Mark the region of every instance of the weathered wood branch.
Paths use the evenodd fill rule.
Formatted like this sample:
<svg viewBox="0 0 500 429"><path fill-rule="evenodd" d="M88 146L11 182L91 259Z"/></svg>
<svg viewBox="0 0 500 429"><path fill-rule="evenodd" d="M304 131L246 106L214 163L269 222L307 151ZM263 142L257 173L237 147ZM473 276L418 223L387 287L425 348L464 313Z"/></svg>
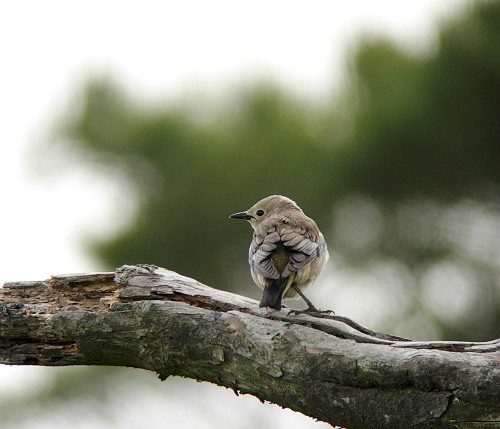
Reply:
<svg viewBox="0 0 500 429"><path fill-rule="evenodd" d="M481 343L444 341L416 342L372 331L346 318L336 316L318 317L290 314L286 308L278 312L259 308L256 301L206 286L194 280L155 266L125 266L112 273L102 273L55 276L48 281L7 283L0 291L0 363L34 365L107 365L136 367L156 371L162 379L175 375L207 381L287 407L317 419L349 428L485 428L500 427L500 340Z"/></svg>

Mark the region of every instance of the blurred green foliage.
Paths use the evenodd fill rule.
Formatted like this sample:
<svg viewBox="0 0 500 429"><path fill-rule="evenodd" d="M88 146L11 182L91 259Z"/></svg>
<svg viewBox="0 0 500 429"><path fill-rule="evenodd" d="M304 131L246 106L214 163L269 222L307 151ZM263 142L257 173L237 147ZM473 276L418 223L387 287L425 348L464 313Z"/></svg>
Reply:
<svg viewBox="0 0 500 429"><path fill-rule="evenodd" d="M124 263L152 263L192 276L210 285L258 297L259 293L251 282L246 261L251 227L226 218L233 212L243 210L264 196L278 192L296 200L308 215L316 219L327 238L335 273L342 270L342 278L321 291L321 306L335 309L350 290L363 310L375 311L378 297L381 312L386 316L377 328L412 337L414 327L422 338L489 340L500 336L500 2L475 2L469 11L441 27L438 45L432 53L418 56L409 54L388 41L362 39L350 62L349 80L344 92L325 102L305 102L275 84L227 89L222 102L208 101L203 95L195 102L173 102L166 107L138 102L111 79L90 80L57 129L57 143L37 154L45 166L50 164L62 144L65 166L73 162L115 174L123 186L122 199L132 200L138 205L132 224L115 237L94 241L92 251L112 269ZM122 369L83 368L61 372L40 390L14 398L1 397L1 427L32 427L66 413L68 422L85 414L85 420L107 422L109 427L121 426L110 413L114 402L123 402L123 383L139 384L141 376ZM251 425L244 414L239 424ZM345 276L350 268L359 275ZM169 383L157 385L168 390Z"/></svg>
<svg viewBox="0 0 500 429"><path fill-rule="evenodd" d="M105 168L126 179L122 198L137 199L137 212L131 226L113 238L94 243L93 250L111 269L125 263L154 263L198 279L210 285L258 296L247 272L246 253L252 231L248 226L226 219L232 212L244 210L262 197L276 193L293 198L325 231L330 248L346 263L361 266L371 260L398 261L409 269L415 289L422 288L444 263L455 276L442 277L451 283L459 276L457 268L465 266L473 279L466 284L475 288L469 306L463 304L467 317L451 319L442 314L447 308L428 310L417 294L408 316L422 314L434 320L443 336L472 339L489 339L500 336L500 260L482 258L470 251L465 235L473 219L492 218L484 237L496 237L500 216L500 2L479 2L462 17L443 26L435 52L424 55L411 55L385 40L362 40L351 61L349 83L343 93L331 99L327 106L303 101L274 84L232 90L222 103L179 103L164 107L146 108L110 79L95 79L86 86L79 114L66 119L62 142L96 168ZM490 256L500 252L490 241ZM453 210L472 206L479 210Z"/></svg>
<svg viewBox="0 0 500 429"><path fill-rule="evenodd" d="M316 117L304 104L275 88L262 88L240 92L230 109L222 112L209 123L197 121L188 110L175 109L148 111L128 100L113 83L100 81L90 83L86 91L83 114L68 127L71 141L98 155L93 160L113 168L133 184L129 197L138 197L139 207L134 224L121 235L96 247L98 254L112 267L128 262L138 261L158 264L220 287L232 287L226 279L232 265L243 265L250 231L227 219L230 214L247 208L257 200L275 192L288 195L319 213L326 212L334 194L332 167L335 163L335 148L315 126ZM330 189L331 198L322 198L325 188Z"/></svg>

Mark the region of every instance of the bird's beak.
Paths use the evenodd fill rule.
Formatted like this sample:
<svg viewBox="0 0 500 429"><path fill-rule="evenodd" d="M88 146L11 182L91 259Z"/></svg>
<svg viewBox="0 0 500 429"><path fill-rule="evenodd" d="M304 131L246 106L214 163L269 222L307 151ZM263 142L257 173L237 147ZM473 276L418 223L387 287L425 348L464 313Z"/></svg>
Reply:
<svg viewBox="0 0 500 429"><path fill-rule="evenodd" d="M237 212L239 213L235 213L228 217L231 218L240 219L249 220L253 218L253 217L249 215L245 212Z"/></svg>

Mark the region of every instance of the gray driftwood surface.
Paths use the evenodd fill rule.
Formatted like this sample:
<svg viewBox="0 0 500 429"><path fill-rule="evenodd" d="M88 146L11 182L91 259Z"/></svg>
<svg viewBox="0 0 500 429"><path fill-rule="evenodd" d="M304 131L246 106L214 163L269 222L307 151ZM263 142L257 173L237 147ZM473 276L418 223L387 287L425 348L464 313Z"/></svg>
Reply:
<svg viewBox="0 0 500 429"><path fill-rule="evenodd" d="M0 291L0 363L15 365L106 365L135 367L157 372L162 380L174 375L207 381L232 389L238 394L250 394L331 424L349 428L500 428L500 340L482 343L464 342L417 342L377 333L339 316L318 317L290 314L286 308L278 312L259 308L256 301L212 288L168 270L152 266L124 266L111 273L78 274L54 276L48 281L6 283Z"/></svg>

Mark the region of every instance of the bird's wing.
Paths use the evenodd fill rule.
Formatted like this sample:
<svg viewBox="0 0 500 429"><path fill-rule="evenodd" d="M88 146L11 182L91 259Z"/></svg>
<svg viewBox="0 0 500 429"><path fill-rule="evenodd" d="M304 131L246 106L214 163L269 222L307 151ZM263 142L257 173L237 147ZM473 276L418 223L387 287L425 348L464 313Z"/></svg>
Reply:
<svg viewBox="0 0 500 429"><path fill-rule="evenodd" d="M249 250L249 263L252 269L257 273L269 279L278 279L280 275L273 263L272 256L276 250L280 242L290 254L290 259L284 270L281 274L282 279L288 277L303 267L322 254L326 246L325 240L317 228L311 231L307 231L299 227L294 227L285 224L280 227L273 227L269 229L259 228L254 231L254 235Z"/></svg>
<svg viewBox="0 0 500 429"><path fill-rule="evenodd" d="M269 279L279 279L279 274L272 261L271 256L276 249L280 240L280 235L276 232L276 228L272 228L268 230L258 230L254 231L254 235L249 250L249 263L251 268L257 273Z"/></svg>
<svg viewBox="0 0 500 429"><path fill-rule="evenodd" d="M306 229L284 225L279 231L280 239L284 246L290 253L290 260L282 275L283 277L287 277L292 273L296 272L316 258L320 256L326 247L325 240L317 228L313 231L310 231L310 228Z"/></svg>

